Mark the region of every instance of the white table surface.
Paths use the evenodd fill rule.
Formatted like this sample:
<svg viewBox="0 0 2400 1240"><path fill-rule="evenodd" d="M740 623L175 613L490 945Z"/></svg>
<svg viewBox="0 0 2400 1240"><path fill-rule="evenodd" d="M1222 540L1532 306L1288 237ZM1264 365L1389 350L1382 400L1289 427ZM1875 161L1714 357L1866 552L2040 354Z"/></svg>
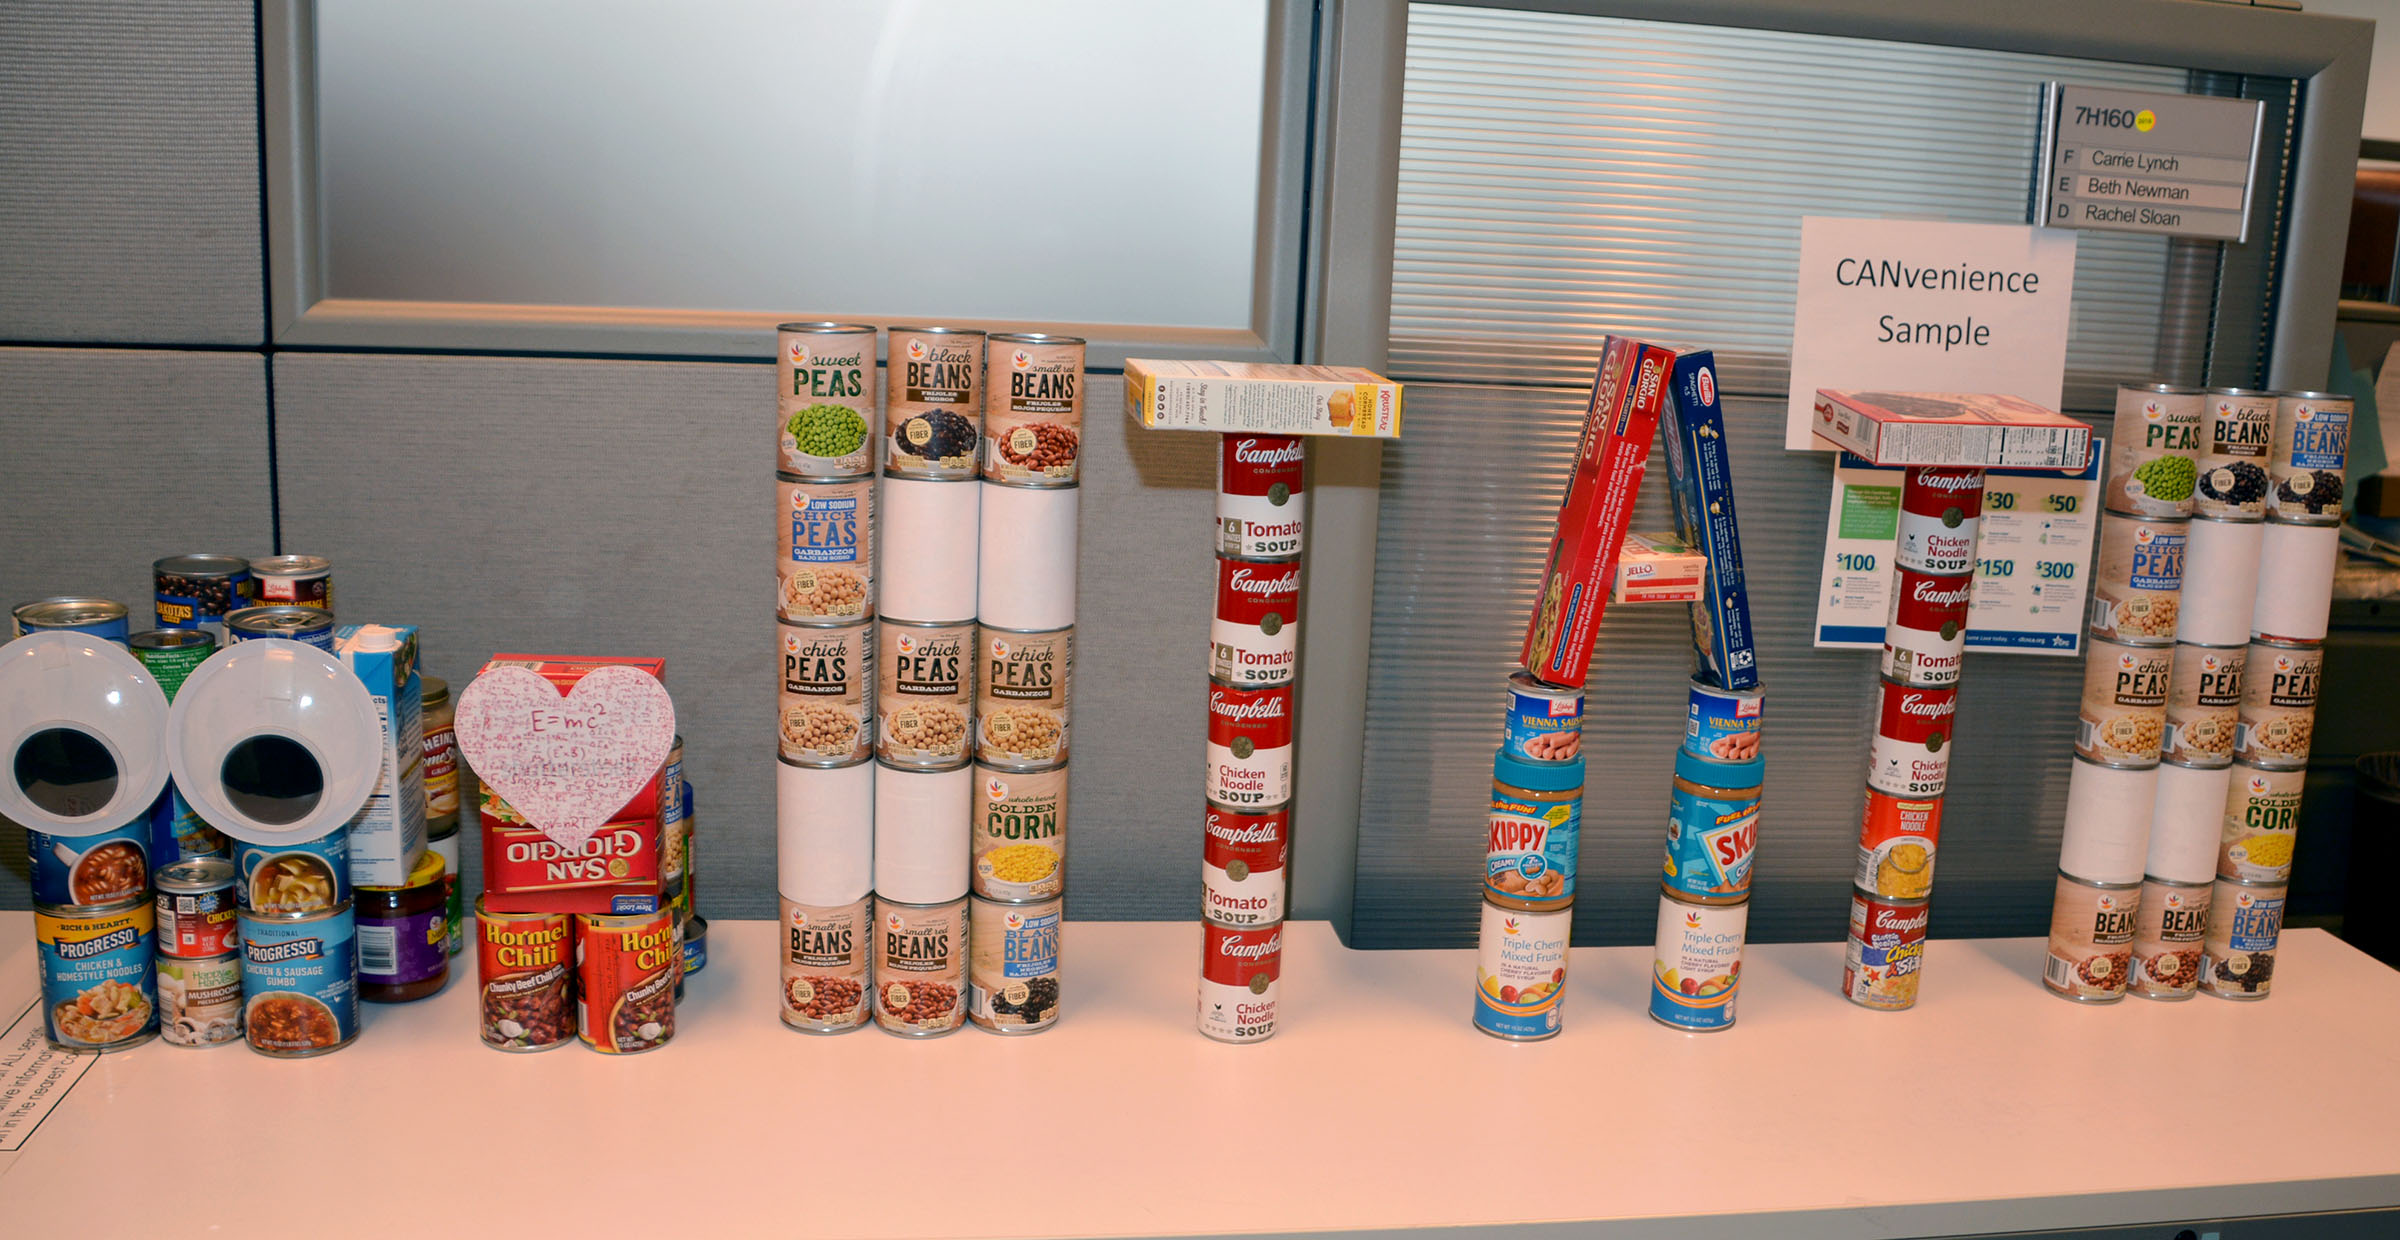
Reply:
<svg viewBox="0 0 2400 1240"><path fill-rule="evenodd" d="M1899 1014L1858 1010L1839 998L1839 944L1752 946L1735 1029L1702 1036L1667 1030L1644 1015L1647 948L1575 950L1562 1036L1541 1044L1503 1044L1469 1028L1473 964L1468 951L1348 952L1324 923L1295 923L1287 939L1280 1033L1259 1046L1220 1046L1192 1030L1198 930L1193 923L1068 923L1064 1021L1046 1034L1005 1040L971 1028L925 1043L865 1030L827 1039L789 1031L777 1020L773 926L712 922L712 965L693 981L673 1044L621 1060L573 1046L525 1057L485 1050L475 1037L472 964L432 1001L370 1009L358 1043L316 1061L271 1061L237 1046L200 1051L155 1044L95 1058L18 1152L0 1154L0 1216L16 1236L236 1233L283 1214L262 1201L332 1200L367 1213L431 1192L467 1234L891 1235L1175 1235L1458 1227L1562 1234L1576 1221L1629 1221L1610 1235L1840 1237L2015 1230L2400 1205L2400 976L2318 930L2287 933L2269 1001L2075 1006L2042 991L2037 940L1934 941L1919 1007ZM0 1019L13 1020L33 1002L30 915L0 913ZM245 1191L296 1175L317 1190Z"/></svg>

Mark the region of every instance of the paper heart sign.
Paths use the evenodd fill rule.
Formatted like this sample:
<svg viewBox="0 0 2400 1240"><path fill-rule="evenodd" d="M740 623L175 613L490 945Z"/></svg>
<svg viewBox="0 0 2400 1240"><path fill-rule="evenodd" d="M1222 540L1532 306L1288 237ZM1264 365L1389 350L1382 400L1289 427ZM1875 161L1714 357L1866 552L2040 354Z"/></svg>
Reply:
<svg viewBox="0 0 2400 1240"><path fill-rule="evenodd" d="M543 676L522 667L497 668L478 675L459 696L455 716L456 741L476 775L544 834L564 847L575 848L611 819L659 772L672 746L677 724L672 699L656 677L631 667L603 666L586 673L565 696Z"/></svg>

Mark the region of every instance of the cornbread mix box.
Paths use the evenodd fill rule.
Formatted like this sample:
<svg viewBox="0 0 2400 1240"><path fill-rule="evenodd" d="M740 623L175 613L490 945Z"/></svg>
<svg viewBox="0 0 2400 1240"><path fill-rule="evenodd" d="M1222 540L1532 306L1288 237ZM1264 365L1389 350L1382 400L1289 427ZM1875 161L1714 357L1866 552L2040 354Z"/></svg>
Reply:
<svg viewBox="0 0 2400 1240"><path fill-rule="evenodd" d="M1726 689L1747 690L1760 685L1722 410L1718 402L1712 352L1703 350L1680 356L1675 363L1667 408L1662 417L1662 433L1679 534L1706 555L1705 584L1692 609L1692 639L1699 667L1708 681Z"/></svg>
<svg viewBox="0 0 2400 1240"><path fill-rule="evenodd" d="M1880 466L1926 466L2082 470L2089 461L2093 433L2089 425L2023 399L2002 394L1903 393L1818 389L1814 403L1816 436Z"/></svg>
<svg viewBox="0 0 2400 1240"><path fill-rule="evenodd" d="M1148 428L1221 432L1251 432L1290 436L1400 437L1402 385L1370 371L1352 367L1174 360L1127 359L1124 372L1127 407Z"/></svg>
<svg viewBox="0 0 2400 1240"><path fill-rule="evenodd" d="M1612 603L1688 601L1698 599L1707 560L1701 552L1672 532L1629 532L1619 556L1611 597Z"/></svg>
<svg viewBox="0 0 2400 1240"><path fill-rule="evenodd" d="M1560 687L1580 687L1585 683L1598 632L1665 397L1674 354L1670 349L1615 335L1604 342L1574 468L1559 514L1536 606L1521 651L1523 668L1538 680Z"/></svg>

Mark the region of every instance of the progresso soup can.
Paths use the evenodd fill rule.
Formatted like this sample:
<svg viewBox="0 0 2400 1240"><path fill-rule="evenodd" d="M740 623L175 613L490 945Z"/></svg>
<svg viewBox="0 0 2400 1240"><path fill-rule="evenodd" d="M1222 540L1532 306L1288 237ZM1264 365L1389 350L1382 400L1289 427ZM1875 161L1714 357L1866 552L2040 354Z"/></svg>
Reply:
<svg viewBox="0 0 2400 1240"><path fill-rule="evenodd" d="M335 619L333 613L318 607L299 605L275 605L243 608L224 616L226 642L231 643L266 638L279 638L297 641L333 654Z"/></svg>
<svg viewBox="0 0 2400 1240"><path fill-rule="evenodd" d="M64 907L97 907L148 894L150 826L146 818L94 836L62 837L27 831L32 903Z"/></svg>
<svg viewBox="0 0 2400 1240"><path fill-rule="evenodd" d="M19 605L12 612L14 638L49 631L68 631L85 633L124 645L129 635L128 610L124 604L94 597L57 597Z"/></svg>
<svg viewBox="0 0 2400 1240"><path fill-rule="evenodd" d="M115 1051L150 1040L157 1031L156 987L153 969L154 925L152 906L139 896L97 908L79 909L38 906L34 910L41 995L47 1039L52 1046L69 1051Z"/></svg>
<svg viewBox="0 0 2400 1240"><path fill-rule="evenodd" d="M261 1054L282 1058L304 1058L328 1053L348 1045L358 1035L358 980L353 912L346 902L337 908L298 918L241 915L244 1021L250 1046Z"/></svg>

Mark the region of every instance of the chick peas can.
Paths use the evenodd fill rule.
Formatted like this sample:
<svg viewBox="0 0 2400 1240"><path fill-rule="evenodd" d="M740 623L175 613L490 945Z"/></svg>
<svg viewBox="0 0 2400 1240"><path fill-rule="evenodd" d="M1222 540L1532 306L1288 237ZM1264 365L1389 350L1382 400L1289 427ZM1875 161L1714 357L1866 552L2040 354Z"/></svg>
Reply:
<svg viewBox="0 0 2400 1240"><path fill-rule="evenodd" d="M1060 1008L1060 942L1064 901L1055 899L1029 904L1007 904L976 898L971 900L969 941L971 945L969 1019L979 1027L1000 1034L1022 1034L1042 1031L1058 1023Z"/></svg>
<svg viewBox="0 0 2400 1240"><path fill-rule="evenodd" d="M875 743L876 756L887 765L937 769L952 769L969 761L976 672L977 627L974 623L922 624L884 619L877 624Z"/></svg>
<svg viewBox="0 0 2400 1240"><path fill-rule="evenodd" d="M2262 767L2305 768L2313 741L2313 726L2323 673L2324 655L2322 645L2257 639L2248 648L2246 665L2241 675L2237 727L2233 743L2233 756Z"/></svg>
<svg viewBox="0 0 2400 1240"><path fill-rule="evenodd" d="M1561 1027L1563 991L1572 916L1572 909L1543 912L1503 907L1484 901L1478 947L1477 992L1472 1021L1477 1030L1510 1041L1536 1041L1556 1036Z"/></svg>
<svg viewBox="0 0 2400 1240"><path fill-rule="evenodd" d="M786 623L779 624L778 716L780 757L794 765L839 766L865 761L874 754L877 637L873 625L864 623L830 629Z"/></svg>
<svg viewBox="0 0 2400 1240"><path fill-rule="evenodd" d="M2089 761L2110 766L2137 768L2155 766L2160 759L2174 658L2174 648L2135 646L2094 636L2088 642L2075 752Z"/></svg>
<svg viewBox="0 0 2400 1240"><path fill-rule="evenodd" d="M1674 1028L1695 1031L1713 1031L1733 1025L1747 921L1747 902L1731 905L1690 904L1662 889L1654 949L1653 983L1648 1008L1653 1019Z"/></svg>
<svg viewBox="0 0 2400 1240"><path fill-rule="evenodd" d="M815 625L845 625L857 623L873 615L874 503L876 489L872 480L813 481L794 474L778 474L776 483L778 539L782 550L778 558L778 617L786 622Z"/></svg>

